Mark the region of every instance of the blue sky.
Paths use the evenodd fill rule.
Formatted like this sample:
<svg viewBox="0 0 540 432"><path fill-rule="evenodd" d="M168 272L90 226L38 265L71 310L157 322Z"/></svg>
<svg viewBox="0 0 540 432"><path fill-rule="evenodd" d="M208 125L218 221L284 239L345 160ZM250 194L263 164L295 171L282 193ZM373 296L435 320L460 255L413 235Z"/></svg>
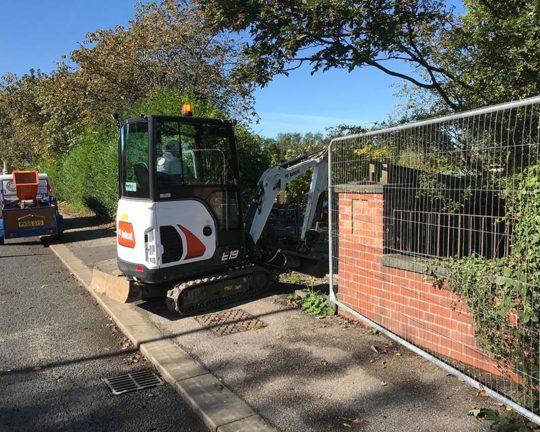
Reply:
<svg viewBox="0 0 540 432"><path fill-rule="evenodd" d="M40 69L47 72L54 68L61 56L68 53L75 48L83 41L86 33L101 28L109 28L117 24L126 24L129 19L133 17L135 0L36 0L28 1L0 0L0 75L10 71L19 74L25 73L31 68Z"/></svg>
<svg viewBox="0 0 540 432"><path fill-rule="evenodd" d="M336 70L311 76L308 67L304 67L286 76L277 77L267 86L256 91L256 110L260 117L260 122L252 127L265 136L273 137L280 132L324 132L325 128L342 123L364 125L384 120L393 112L396 104L400 102L394 95L396 89L391 86L399 81L371 68L362 68L351 73ZM70 52L82 42L86 33L101 28L110 28L117 24L124 25L133 17L136 0L34 0L30 2L7 0L0 0L0 75L9 72L23 74L31 68L40 69L45 72L51 71L61 56Z"/></svg>
<svg viewBox="0 0 540 432"><path fill-rule="evenodd" d="M256 109L260 117L260 123L252 127L257 131L268 136L274 136L280 132L324 132L326 128L340 124L346 124L368 126L377 121L385 120L399 101L394 95L396 90L391 84L399 82L373 69L365 68L350 73L342 70L333 70L311 76L309 66L292 72L288 77L282 76L276 77L268 86L256 91Z"/></svg>

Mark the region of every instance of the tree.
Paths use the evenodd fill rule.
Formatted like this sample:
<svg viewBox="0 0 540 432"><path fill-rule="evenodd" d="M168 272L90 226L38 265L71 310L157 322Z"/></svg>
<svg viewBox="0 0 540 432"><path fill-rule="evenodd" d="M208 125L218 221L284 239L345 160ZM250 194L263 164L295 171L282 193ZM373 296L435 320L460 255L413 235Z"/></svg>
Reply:
<svg viewBox="0 0 540 432"><path fill-rule="evenodd" d="M273 165L287 161L303 154L311 153L321 148L325 145L326 141L324 137L321 133L307 133L303 135L300 133L279 133L275 139L268 142L268 147L271 157L271 161Z"/></svg>
<svg viewBox="0 0 540 432"><path fill-rule="evenodd" d="M253 114L252 87L251 83L240 83L230 79L233 73L244 60L235 42L209 28L199 10L184 0L166 0L137 6L135 19L126 27L117 26L113 29L98 30L89 34L81 46L62 59L56 70L47 75L32 71L20 78L10 74L0 81L0 141L2 156L12 164L20 165L35 163L37 159L56 159L66 154L84 131L97 125L107 127L114 112L124 113L138 101L151 95L157 89L170 89L191 95L202 103L216 106L223 115L247 118ZM179 111L181 105L181 101L177 101Z"/></svg>
<svg viewBox="0 0 540 432"><path fill-rule="evenodd" d="M412 97L412 104L408 105L403 120L425 116L435 112L461 110L539 94L540 86L537 70L540 63L540 4L535 0L464 0L465 14L458 16L440 0L309 0L244 1L196 0L207 16L210 23L219 29L249 34L250 40L245 44L244 51L249 60L239 71L241 76L262 85L267 84L275 74L286 74L305 63L310 63L312 73L333 68L342 68L352 71L364 66L372 66L390 75L403 79L406 85L405 94Z"/></svg>
<svg viewBox="0 0 540 432"><path fill-rule="evenodd" d="M465 88L452 81L444 82L444 91L452 97L460 99L462 108L470 108L533 96L540 94L540 79L538 72L540 65L540 4L535 0L465 0L466 11L455 23L451 31L440 35L434 43L433 61L439 68L447 70L454 75L458 75L468 84ZM438 93L407 87L403 93L410 98L408 113L422 114L445 109L447 105ZM419 110L410 107L424 107Z"/></svg>
<svg viewBox="0 0 540 432"><path fill-rule="evenodd" d="M326 138L329 143L332 139L345 136L359 134L367 132L368 128L361 126L350 125L344 124L339 124L339 125L327 128L326 131ZM379 123L375 123L374 127L380 127Z"/></svg>
<svg viewBox="0 0 540 432"><path fill-rule="evenodd" d="M245 126L240 125L235 128L235 132L237 143L237 153L240 175L239 182L240 182L242 206L246 210L255 194L259 178L268 167L272 165L271 156L269 149L271 143L270 139L259 136Z"/></svg>
<svg viewBox="0 0 540 432"><path fill-rule="evenodd" d="M286 74L306 62L310 64L312 73L333 68L342 68L352 71L363 66L372 66L387 74L400 78L420 88L436 92L451 109L459 109L463 101L459 95L447 91L446 83L451 82L461 88L469 88L469 83L436 61L433 56L439 50L434 42L443 38L454 28L456 17L443 0L310 0L277 0L270 2L263 0L242 1L196 0L203 8L210 22L219 29L249 33L251 40L245 44L244 51L250 61L241 69L241 76L263 85L269 82L275 74ZM403 71L398 63L404 63L411 68L411 72Z"/></svg>
<svg viewBox="0 0 540 432"><path fill-rule="evenodd" d="M85 43L70 56L74 66L75 74L90 109L95 113L113 109L117 111L150 93L152 89L165 87L192 92L198 100L211 102L224 112L244 117L252 111L251 85L230 80L230 75L242 60L235 43L209 28L199 10L190 5L188 1L176 0L166 0L159 3L153 2L138 6L135 18L127 29L118 25L114 29L100 30L88 34Z"/></svg>
<svg viewBox="0 0 540 432"><path fill-rule="evenodd" d="M0 81L0 139L1 159L7 161L10 166L23 167L29 160L33 160L39 152L39 148L43 138L41 127L44 120L38 100L38 84L45 76L38 71L30 70L29 73L19 78L12 74L6 74Z"/></svg>

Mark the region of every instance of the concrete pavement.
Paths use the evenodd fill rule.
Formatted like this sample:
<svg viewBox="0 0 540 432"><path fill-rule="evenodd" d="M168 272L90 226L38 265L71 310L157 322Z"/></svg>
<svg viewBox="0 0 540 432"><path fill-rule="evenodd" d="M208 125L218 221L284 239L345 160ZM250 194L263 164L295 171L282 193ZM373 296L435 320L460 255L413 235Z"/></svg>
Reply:
<svg viewBox="0 0 540 432"><path fill-rule="evenodd" d="M116 317L122 330L133 339L142 343L141 350L155 350L149 356L166 377L168 370L179 375L171 377L179 392L199 413L209 426L218 427L216 420L226 415L239 419L222 423L218 430L256 430L253 422L264 429L274 428L285 431L361 430L366 431L488 431L489 424L479 422L466 414L471 408L494 406L492 401L477 394L475 390L412 353L398 347L382 336L370 334L366 329L337 317L320 320L288 307L283 294L277 294L235 306L249 312L265 323L266 328L220 337L200 325L195 317L179 318L169 313L162 301L144 302L123 305L98 295L98 299L109 313ZM59 256L70 257L72 269L84 279L90 277L91 267L99 261L114 257L114 231L88 225L78 233L66 233L66 244L53 247ZM198 400L193 395L202 394L212 387L218 391L211 397ZM168 341L165 353L153 342ZM219 396L224 390L228 397ZM128 323L121 326L126 316Z"/></svg>
<svg viewBox="0 0 540 432"><path fill-rule="evenodd" d="M128 346L122 334L97 305L90 294L80 286L50 250L36 239L28 241L8 242L0 248L0 432L78 431L203 431L208 430L186 403L167 385L114 397L101 379L152 367L151 363L146 362L137 350Z"/></svg>

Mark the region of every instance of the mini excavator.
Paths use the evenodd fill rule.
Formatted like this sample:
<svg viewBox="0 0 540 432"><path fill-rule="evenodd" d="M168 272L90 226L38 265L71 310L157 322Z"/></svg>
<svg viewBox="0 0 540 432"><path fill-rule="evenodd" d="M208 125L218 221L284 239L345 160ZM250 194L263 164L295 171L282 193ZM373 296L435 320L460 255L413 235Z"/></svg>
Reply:
<svg viewBox="0 0 540 432"><path fill-rule="evenodd" d="M166 301L169 309L181 315L186 315L233 302L240 297L257 295L269 286L272 269L296 270L319 276L326 274L327 264L325 257L307 253L306 243L315 236L312 227L327 187L327 152L323 150L301 156L266 170L259 180L254 197L243 218L240 199L239 171L233 121L194 117L190 103L185 103L179 116L143 116L125 121L120 130L119 153L119 198L116 223L118 267L128 279L146 284L176 283L167 293ZM256 248L278 195L290 183L311 168L313 172L298 246L295 251L278 250L270 260L262 260Z"/></svg>

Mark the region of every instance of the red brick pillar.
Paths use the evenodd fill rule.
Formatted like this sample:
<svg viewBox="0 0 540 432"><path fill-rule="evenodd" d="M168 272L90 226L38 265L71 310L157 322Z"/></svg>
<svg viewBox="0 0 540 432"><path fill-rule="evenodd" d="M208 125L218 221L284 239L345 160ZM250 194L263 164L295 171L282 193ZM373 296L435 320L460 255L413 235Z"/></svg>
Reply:
<svg viewBox="0 0 540 432"><path fill-rule="evenodd" d="M338 298L342 302L356 310L368 313L373 310L373 303L369 297L371 292L380 288L380 279L378 275L381 269L381 257L383 253L383 199L382 186L362 185L364 186L349 186L339 194L339 254L338 267L339 289Z"/></svg>

